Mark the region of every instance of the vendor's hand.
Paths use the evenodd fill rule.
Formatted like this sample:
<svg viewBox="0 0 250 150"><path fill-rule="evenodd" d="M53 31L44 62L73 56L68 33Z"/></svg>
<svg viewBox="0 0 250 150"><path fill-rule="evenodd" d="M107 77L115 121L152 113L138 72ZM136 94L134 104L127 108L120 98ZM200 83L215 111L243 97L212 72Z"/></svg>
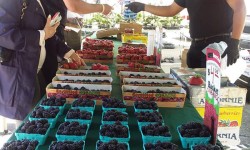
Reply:
<svg viewBox="0 0 250 150"><path fill-rule="evenodd" d="M236 61L239 57L239 40L237 39L230 38L230 40L229 38L227 42L226 42L228 46L224 52L221 57L224 58L227 54L227 66L231 65L236 62Z"/></svg>
<svg viewBox="0 0 250 150"><path fill-rule="evenodd" d="M113 6L112 8L111 6L107 4L103 4L104 6L104 12L101 14L107 15L113 10Z"/></svg>
<svg viewBox="0 0 250 150"><path fill-rule="evenodd" d="M83 65L86 66L85 62L79 57L79 55L74 52L70 57L69 59L75 62L79 65Z"/></svg>
<svg viewBox="0 0 250 150"><path fill-rule="evenodd" d="M145 4L137 2L132 2L134 3L131 3L125 6L126 8L127 6L129 10L130 9L132 12L137 13L141 11L144 11L145 9Z"/></svg>
<svg viewBox="0 0 250 150"><path fill-rule="evenodd" d="M51 15L49 15L47 19L46 25L45 26L43 30L44 30L45 34L45 40L46 40L52 37L56 32L57 27L59 26L60 22L56 23L54 26L50 26L51 19Z"/></svg>

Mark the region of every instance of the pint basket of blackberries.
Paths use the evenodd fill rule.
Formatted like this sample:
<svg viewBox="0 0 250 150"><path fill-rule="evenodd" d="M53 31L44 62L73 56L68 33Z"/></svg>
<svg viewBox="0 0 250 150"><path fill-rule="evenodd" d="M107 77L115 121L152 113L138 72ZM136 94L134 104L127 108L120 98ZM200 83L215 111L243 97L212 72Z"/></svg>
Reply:
<svg viewBox="0 0 250 150"><path fill-rule="evenodd" d="M74 100L71 106L72 109L78 109L88 111L94 111L95 109L96 104L96 100L87 99L81 98L77 98L79 99Z"/></svg>
<svg viewBox="0 0 250 150"><path fill-rule="evenodd" d="M32 140L36 140L40 143L37 145L43 145L45 143L46 139L48 136L50 128L50 125L47 119L42 119L38 120L28 121L24 123L19 127L15 133L17 140L22 140L27 139Z"/></svg>
<svg viewBox="0 0 250 150"><path fill-rule="evenodd" d="M211 138L211 135L209 129L203 124L196 122L189 122L185 124L183 124L177 127L177 129L182 145L183 148L191 148L192 145L203 144L208 144Z"/></svg>
<svg viewBox="0 0 250 150"><path fill-rule="evenodd" d="M59 114L62 115L63 112L66 106L66 99L61 97L57 97L53 96L53 97L43 99L41 103L40 102L40 106L45 108L47 109L51 107L58 107L60 110Z"/></svg>
<svg viewBox="0 0 250 150"><path fill-rule="evenodd" d="M150 112L148 111L143 111L141 112L135 112L136 119L137 119L139 127L140 126L144 126L150 124L164 123L163 120L163 118L161 114L157 111Z"/></svg>
<svg viewBox="0 0 250 150"><path fill-rule="evenodd" d="M49 147L49 150L84 150L85 144L85 142L83 141L75 141L77 142L71 141L52 141L52 142Z"/></svg>
<svg viewBox="0 0 250 150"><path fill-rule="evenodd" d="M128 142L119 142L116 140L112 140L108 142L103 142L99 140L96 142L96 150L130 150L130 148Z"/></svg>
<svg viewBox="0 0 250 150"><path fill-rule="evenodd" d="M65 119L65 121L74 122L79 122L81 124L91 124L93 115L93 112L77 109L70 109L67 113Z"/></svg>
<svg viewBox="0 0 250 150"><path fill-rule="evenodd" d="M139 129L141 133L143 142L146 143L154 143L158 141L165 142L170 142L172 139L172 137L169 130L168 126L167 126L163 124L159 123L160 124L151 124L144 126L139 127Z"/></svg>
<svg viewBox="0 0 250 150"><path fill-rule="evenodd" d="M150 111L148 112L158 111L158 107L156 102L151 100L150 101L144 100L140 101L135 101L134 104L134 108L135 112Z"/></svg>
<svg viewBox="0 0 250 150"><path fill-rule="evenodd" d="M195 145L191 146L191 150L221 150L224 148L219 147L221 146L209 144L208 145L204 144L198 144L200 145Z"/></svg>
<svg viewBox="0 0 250 150"><path fill-rule="evenodd" d="M126 125L122 125L119 121L114 124L109 124L111 125L107 124L101 125L100 128L99 135L100 133L99 139L104 142L108 142L115 139L116 140L119 142L129 142L130 138L130 136L129 127Z"/></svg>
<svg viewBox="0 0 250 150"><path fill-rule="evenodd" d="M164 142L158 141L155 143L144 143L143 148L145 150L154 150L158 149L167 150L178 150L178 146L174 144L169 142Z"/></svg>
<svg viewBox="0 0 250 150"><path fill-rule="evenodd" d="M35 120L43 119L47 119L50 124L51 124L51 128L54 128L58 119L60 110L59 109L58 107L51 107L46 109L43 107L38 106L38 107L35 108L29 117L29 119L30 121Z"/></svg>
<svg viewBox="0 0 250 150"><path fill-rule="evenodd" d="M109 110L107 111L102 113L102 124L113 124L117 121L118 121L123 125L128 125L128 114L126 112L122 112L115 110Z"/></svg>
<svg viewBox="0 0 250 150"><path fill-rule="evenodd" d="M104 98L102 101L102 110L105 111L106 111L114 109L121 112L125 112L126 110L126 103L122 100L120 100L116 98Z"/></svg>
<svg viewBox="0 0 250 150"><path fill-rule="evenodd" d="M67 122L69 121L60 124L56 134L57 141L85 141L89 127L89 125L87 124L81 124L78 122Z"/></svg>
<svg viewBox="0 0 250 150"><path fill-rule="evenodd" d="M2 148L1 150L24 150L22 149L27 150L38 150L38 141L26 140L26 139L24 140L17 140L5 143Z"/></svg>

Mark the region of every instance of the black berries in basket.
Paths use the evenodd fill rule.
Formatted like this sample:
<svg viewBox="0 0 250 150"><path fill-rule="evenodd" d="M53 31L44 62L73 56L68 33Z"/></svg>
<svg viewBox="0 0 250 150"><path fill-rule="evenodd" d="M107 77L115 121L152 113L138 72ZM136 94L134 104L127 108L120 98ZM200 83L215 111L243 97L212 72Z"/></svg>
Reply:
<svg viewBox="0 0 250 150"><path fill-rule="evenodd" d="M28 140L24 139L26 140L18 140L9 142L4 144L4 145L1 150L35 150L37 145L38 145L38 141L34 141Z"/></svg>
<svg viewBox="0 0 250 150"><path fill-rule="evenodd" d="M54 95L53 97L47 98L43 100L42 99L41 105L48 106L62 106L66 103L66 99L64 98L56 98Z"/></svg>
<svg viewBox="0 0 250 150"><path fill-rule="evenodd" d="M196 122L188 122L190 123L183 124L180 126L179 131L182 137L209 137L211 135L209 130L208 127L207 127L203 124Z"/></svg>
<svg viewBox="0 0 250 150"><path fill-rule="evenodd" d="M80 119L87 120L91 120L92 116L92 113L87 111L81 111L78 109L70 109L67 114L66 117L66 119Z"/></svg>
<svg viewBox="0 0 250 150"><path fill-rule="evenodd" d="M144 111L146 112L141 112L135 113L135 115L138 121L141 122L162 122L163 119L161 114L157 111L150 112L148 111Z"/></svg>
<svg viewBox="0 0 250 150"><path fill-rule="evenodd" d="M145 150L178 150L178 146L172 143L168 142L161 142L159 141L154 144L152 143L148 143L144 144Z"/></svg>
<svg viewBox="0 0 250 150"><path fill-rule="evenodd" d="M152 136L159 136L170 137L171 135L169 131L169 128L165 125L154 124L150 124L146 126L142 126L141 128L143 135Z"/></svg>
<svg viewBox="0 0 250 150"><path fill-rule="evenodd" d="M56 141L58 142L53 142L50 146L50 150L83 150L84 142L84 141L75 142L71 141L66 141L60 142L62 141Z"/></svg>
<svg viewBox="0 0 250 150"><path fill-rule="evenodd" d="M108 111L104 113L103 117L103 121L127 121L128 119L128 115L123 113L116 110L108 110Z"/></svg>
<svg viewBox="0 0 250 150"><path fill-rule="evenodd" d="M17 132L32 134L45 134L47 131L50 125L46 119L43 119L39 120L35 120L26 122L21 128L20 131Z"/></svg>
<svg viewBox="0 0 250 150"><path fill-rule="evenodd" d="M222 150L222 148L220 146L216 145L212 145L210 144L206 145L202 144L203 145L197 145L193 146L193 150Z"/></svg>
<svg viewBox="0 0 250 150"><path fill-rule="evenodd" d="M93 100L80 98L78 99L77 100L73 102L72 107L94 107L95 104Z"/></svg>
<svg viewBox="0 0 250 150"><path fill-rule="evenodd" d="M49 109L45 109L42 107L39 107L35 108L35 110L31 113L31 117L34 118L55 118L56 116L59 112L59 108L50 107Z"/></svg>
<svg viewBox="0 0 250 150"><path fill-rule="evenodd" d="M106 142L98 141L97 144L97 150L127 150L128 148L128 146L124 143L120 143L116 140L112 140L108 142Z"/></svg>
<svg viewBox="0 0 250 150"><path fill-rule="evenodd" d="M87 130L88 126L86 124L80 125L79 122L65 122L61 124L60 125L57 132L58 135L75 135L77 136L86 135Z"/></svg>
<svg viewBox="0 0 250 150"><path fill-rule="evenodd" d="M123 101L124 100L120 100L115 98L104 98L102 101L104 102L102 103L103 107L108 108L126 108L126 106Z"/></svg>
<svg viewBox="0 0 250 150"><path fill-rule="evenodd" d="M129 135L128 131L129 132L127 127L122 125L120 122L116 122L115 124L107 125L108 124L102 125L102 129L101 127L100 132L101 136L115 137L118 138L128 138L128 133Z"/></svg>
<svg viewBox="0 0 250 150"><path fill-rule="evenodd" d="M136 109L150 109L157 110L158 108L157 103L153 101L148 101L145 100L141 101L135 101L134 105Z"/></svg>

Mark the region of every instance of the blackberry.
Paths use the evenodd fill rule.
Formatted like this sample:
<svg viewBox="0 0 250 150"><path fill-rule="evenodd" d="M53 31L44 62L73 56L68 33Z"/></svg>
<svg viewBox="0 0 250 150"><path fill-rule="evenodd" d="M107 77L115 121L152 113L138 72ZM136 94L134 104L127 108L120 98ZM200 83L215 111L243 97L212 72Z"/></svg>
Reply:
<svg viewBox="0 0 250 150"><path fill-rule="evenodd" d="M108 125L104 124L106 125L102 125L102 127L99 132L101 134L99 135L111 137L122 138L128 138L128 133L129 135L128 131L129 132L127 127L122 125L120 122L116 122L115 124Z"/></svg>
<svg viewBox="0 0 250 150"><path fill-rule="evenodd" d="M150 109L157 110L158 108L157 103L153 102L155 101L149 101L144 100L140 101L135 101L134 104L135 108L138 109Z"/></svg>
<svg viewBox="0 0 250 150"><path fill-rule="evenodd" d="M65 122L61 124L60 125L57 131L58 136L59 135L78 135L76 136L86 135L87 133L86 134L88 126L85 124L81 125L77 122Z"/></svg>
<svg viewBox="0 0 250 150"><path fill-rule="evenodd" d="M128 115L123 113L116 110L108 110L108 111L104 113L103 117L103 121L127 121L128 119Z"/></svg>
<svg viewBox="0 0 250 150"><path fill-rule="evenodd" d="M103 107L108 108L126 108L126 106L123 101L124 100L120 100L115 98L104 98L102 101L104 102L102 103Z"/></svg>
<svg viewBox="0 0 250 150"><path fill-rule="evenodd" d="M50 146L50 149L48 150L82 150L84 145L84 141L75 142L71 141L66 141L60 142L62 141L55 141L57 142L53 142Z"/></svg>
<svg viewBox="0 0 250 150"><path fill-rule="evenodd" d="M67 114L66 117L66 119L80 119L87 120L91 120L92 116L92 114L90 112L86 111L81 111L78 109L70 109Z"/></svg>
<svg viewBox="0 0 250 150"><path fill-rule="evenodd" d="M55 118L56 116L59 112L59 108L56 108L52 107L48 109L44 109L43 107L39 107L35 108L35 110L31 113L31 117L34 118Z"/></svg>
<svg viewBox="0 0 250 150"><path fill-rule="evenodd" d="M78 98L77 100L73 102L72 107L94 107L95 103L93 100L88 99Z"/></svg>
<svg viewBox="0 0 250 150"><path fill-rule="evenodd" d="M20 150L35 150L38 144L38 141L34 141L28 140L24 139L26 140L18 140L9 142L4 144L2 148L0 149L3 150L17 150L15 149Z"/></svg>
<svg viewBox="0 0 250 150"><path fill-rule="evenodd" d="M159 112L155 111L152 112L147 111L143 112L135 113L135 115L138 121L141 122L157 122L161 123L163 119L161 114Z"/></svg>
<svg viewBox="0 0 250 150"><path fill-rule="evenodd" d="M158 141L154 144L152 143L148 143L144 144L145 150L178 150L178 146L172 143L166 142L162 142Z"/></svg>
<svg viewBox="0 0 250 150"><path fill-rule="evenodd" d="M41 105L48 106L62 106L66 103L66 99L64 98L51 97L49 98L43 99L41 103Z"/></svg>
<svg viewBox="0 0 250 150"><path fill-rule="evenodd" d="M204 125L200 123L196 122L188 122L190 123L182 124L178 129L182 137L209 137L211 135L209 129Z"/></svg>
<svg viewBox="0 0 250 150"><path fill-rule="evenodd" d="M28 122L24 123L20 130L20 131L17 132L32 134L45 134L47 131L49 127L49 124L47 120L45 119L39 119L41 120L26 121Z"/></svg>

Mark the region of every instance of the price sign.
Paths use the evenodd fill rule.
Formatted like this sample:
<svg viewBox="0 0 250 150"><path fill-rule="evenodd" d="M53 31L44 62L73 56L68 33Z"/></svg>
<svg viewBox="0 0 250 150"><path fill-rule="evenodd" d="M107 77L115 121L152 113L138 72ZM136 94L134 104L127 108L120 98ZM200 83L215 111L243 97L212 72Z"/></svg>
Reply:
<svg viewBox="0 0 250 150"><path fill-rule="evenodd" d="M221 64L221 57L218 51L210 48L207 48L206 53L206 86L205 105L205 110L204 123L210 130L212 134L212 138L211 140L212 144L216 144L217 131L218 125L219 105L219 99L220 95L219 93L220 89L221 77L221 72L220 68Z"/></svg>

